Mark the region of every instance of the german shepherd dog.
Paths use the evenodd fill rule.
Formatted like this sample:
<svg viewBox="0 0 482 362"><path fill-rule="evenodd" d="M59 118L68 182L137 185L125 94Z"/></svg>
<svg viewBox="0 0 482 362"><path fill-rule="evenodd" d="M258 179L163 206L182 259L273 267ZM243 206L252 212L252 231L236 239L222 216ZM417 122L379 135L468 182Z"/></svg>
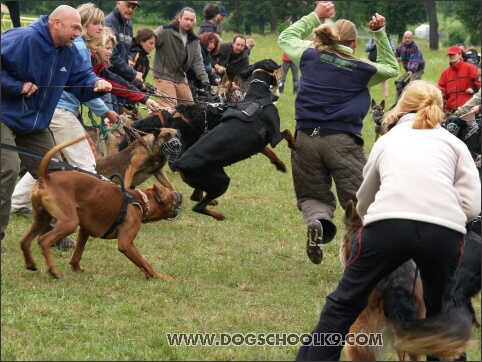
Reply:
<svg viewBox="0 0 482 362"><path fill-rule="evenodd" d="M382 122L384 114L385 102L385 100L382 100L380 104L377 104L374 99L372 99L371 104L372 114L372 118L375 124L375 143L381 134L382 136Z"/></svg>
<svg viewBox="0 0 482 362"><path fill-rule="evenodd" d="M470 316L465 308L449 308L441 314L425 319L425 308L423 297L422 284L413 261L408 261L392 273L379 282L371 294L367 306L350 328L350 333L383 333L384 347L346 346L345 351L347 360L382 360L387 346L393 346L397 353L399 360L406 360L406 355L412 360L421 360L421 355L427 355L439 358L443 360L452 360L460 356L470 344L471 332ZM340 258L345 266L362 225L362 222L352 201L348 201L345 211L345 230L340 247Z"/></svg>
<svg viewBox="0 0 482 362"><path fill-rule="evenodd" d="M224 167L248 158L264 150L269 143L273 148L283 139L287 139L292 134L287 130L279 131L280 121L277 109L273 102L270 86L277 83L277 78L273 73L281 67L269 58L255 63L239 72L239 77L250 80L250 86L243 101L228 104L228 108L224 113L220 124L194 144L176 161L172 165L181 175L184 181L192 187L206 193L202 200L193 207L193 211L213 217L220 221L224 219L224 214L205 208L209 203L225 193L228 187L230 179L224 171ZM290 148L296 147L296 143L288 141Z"/></svg>

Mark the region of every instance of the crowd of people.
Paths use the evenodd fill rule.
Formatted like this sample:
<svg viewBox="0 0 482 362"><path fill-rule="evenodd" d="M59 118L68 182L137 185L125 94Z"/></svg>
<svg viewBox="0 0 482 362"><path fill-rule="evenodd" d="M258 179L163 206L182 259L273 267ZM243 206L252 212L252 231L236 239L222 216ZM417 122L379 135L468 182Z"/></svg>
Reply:
<svg viewBox="0 0 482 362"><path fill-rule="evenodd" d="M325 1L316 3L314 11L298 20L281 32L278 43L281 50L284 74L280 86L283 93L288 69L292 70L297 148L290 153L296 203L307 226L306 254L315 265L323 261L323 245L332 241L338 233L333 219L337 203L344 209L349 200L354 201L364 224L350 262L334 292L328 296L314 333L345 333L367 303L369 293L381 278L409 259L414 259L421 270L428 316L438 314L447 300L463 244L466 224L480 214L480 178L470 153L463 143L440 127L445 111L459 115L470 113L480 114L480 56L476 50L453 44L447 51L449 66L441 74L437 86L421 80L427 63L410 30L404 33L402 42L396 48L387 35L385 17L376 12L367 23L374 36L365 47L366 52L376 51L370 60L355 56L358 36L356 26L349 20L326 21L336 16L335 3ZM112 128L119 119L120 107L141 102L151 110L192 102L200 89L208 102L212 96L211 87L219 85L222 77L232 80L240 70L248 66L254 40L238 34L230 41L223 41L224 20L228 14L225 8L215 4L204 6L199 32L195 35L196 11L189 7L183 8L171 22L154 29L140 28L134 36L132 19L141 1L118 1L108 16L91 2L75 9L63 4L30 26L14 28L2 34L1 143L44 154L57 144L85 133L79 120L81 104L86 106ZM36 181L39 159L1 149L1 238L5 236L11 213L26 207L29 193ZM386 101L388 97L387 81L398 76L400 64L405 72L397 80L396 104L384 119L390 130L375 146L367 160L361 126L371 104L370 87L381 84ZM63 154L69 163L95 173L95 152L86 140L63 149ZM301 346L298 360L334 360L340 357L341 346ZM19 168L18 157L28 172L16 185ZM72 240L62 240L59 247L65 250L73 246ZM49 72L52 62L61 65L58 72ZM145 82L150 71L154 80L154 87ZM59 166L51 163L49 172L61 171ZM247 81L239 85L245 92L249 85ZM150 95L156 95L160 101L150 99ZM440 250L432 255L427 250Z"/></svg>

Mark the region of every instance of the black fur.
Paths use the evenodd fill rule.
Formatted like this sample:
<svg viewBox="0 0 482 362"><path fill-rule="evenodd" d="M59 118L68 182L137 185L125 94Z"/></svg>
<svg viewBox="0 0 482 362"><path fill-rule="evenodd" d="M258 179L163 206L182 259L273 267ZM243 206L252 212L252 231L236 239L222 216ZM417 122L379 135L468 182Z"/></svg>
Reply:
<svg viewBox="0 0 482 362"><path fill-rule="evenodd" d="M481 236L470 230L467 231L466 238L466 242L463 255L460 262L456 277L456 283L453 290L453 294L455 302L458 306L466 308L472 316L472 321L476 326L480 326L475 313L472 303L471 298L475 297L481 290Z"/></svg>
<svg viewBox="0 0 482 362"><path fill-rule="evenodd" d="M225 193L231 180L224 171L224 167L248 158L261 151L270 143L273 147L284 138L279 129L280 123L278 112L276 106L272 104L270 87L275 81L272 71L281 68L274 61L267 59L256 63L245 68L238 73L241 78L249 78L250 86L244 100L234 104L225 112L221 124L197 142L178 159L173 165L181 174L183 180L193 188L204 191L206 194L202 200L193 207L193 211L211 216L222 221L224 217L221 213L205 209L209 203ZM262 100L267 100L268 103L257 109L251 118L244 114L249 112L250 106L258 104Z"/></svg>
<svg viewBox="0 0 482 362"><path fill-rule="evenodd" d="M184 115L190 122L184 121L180 116L176 116L165 110L161 111L164 121L163 125L159 116L155 115L149 116L133 123L131 128L147 133L152 133L153 131L162 127L173 128L179 130L181 134L181 142L183 145L183 152L193 145L203 134L219 125L220 121L226 106L220 104L198 103L193 104L180 104L176 105L175 110ZM121 141L118 146L119 151L127 147L135 138L131 131L128 128L126 134L128 136Z"/></svg>

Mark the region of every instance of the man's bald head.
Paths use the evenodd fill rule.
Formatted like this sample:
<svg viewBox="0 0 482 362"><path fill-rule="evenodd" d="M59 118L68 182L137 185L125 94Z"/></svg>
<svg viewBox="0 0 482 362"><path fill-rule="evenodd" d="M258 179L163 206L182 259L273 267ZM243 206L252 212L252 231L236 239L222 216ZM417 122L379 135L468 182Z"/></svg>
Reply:
<svg viewBox="0 0 482 362"><path fill-rule="evenodd" d="M58 47L70 47L77 36L79 36L82 29L81 22L81 18L79 12L74 8L67 5L60 5L50 14L48 24L51 35L55 45Z"/></svg>
<svg viewBox="0 0 482 362"><path fill-rule="evenodd" d="M413 41L413 33L410 31L406 31L404 34L404 43L407 44L407 45L412 43Z"/></svg>

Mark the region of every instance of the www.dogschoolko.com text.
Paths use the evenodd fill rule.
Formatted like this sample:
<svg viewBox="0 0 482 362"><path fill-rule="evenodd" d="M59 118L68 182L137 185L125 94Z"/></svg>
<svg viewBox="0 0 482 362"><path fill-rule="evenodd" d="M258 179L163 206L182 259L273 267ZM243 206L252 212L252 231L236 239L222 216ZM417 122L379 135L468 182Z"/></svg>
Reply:
<svg viewBox="0 0 482 362"><path fill-rule="evenodd" d="M350 333L345 336L338 333L307 334L285 333L166 333L167 342L171 346L297 346L301 345L324 346L345 346L349 345L356 346L368 346L370 347L383 346L383 338L382 333Z"/></svg>

